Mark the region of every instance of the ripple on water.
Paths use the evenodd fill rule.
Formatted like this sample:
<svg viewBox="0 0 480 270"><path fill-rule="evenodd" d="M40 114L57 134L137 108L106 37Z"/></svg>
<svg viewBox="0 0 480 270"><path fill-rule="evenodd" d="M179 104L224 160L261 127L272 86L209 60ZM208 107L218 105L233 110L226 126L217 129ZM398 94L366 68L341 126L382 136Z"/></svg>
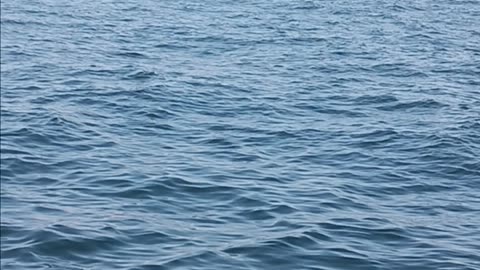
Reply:
<svg viewBox="0 0 480 270"><path fill-rule="evenodd" d="M1 83L1 269L322 269L432 269L479 269L480 149L479 49L480 37L475 21L479 8L477 1L411 1L394 3L374 1L222 1L197 3L181 1L102 1L98 3L18 0L2 2Z"/></svg>

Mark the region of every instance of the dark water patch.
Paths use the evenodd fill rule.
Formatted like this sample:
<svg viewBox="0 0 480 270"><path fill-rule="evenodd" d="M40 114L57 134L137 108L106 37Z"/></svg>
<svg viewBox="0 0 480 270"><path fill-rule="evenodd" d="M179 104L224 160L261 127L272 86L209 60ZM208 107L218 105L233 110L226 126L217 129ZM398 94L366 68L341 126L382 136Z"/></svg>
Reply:
<svg viewBox="0 0 480 270"><path fill-rule="evenodd" d="M169 119L178 115L170 111L163 109L158 108L150 111L146 111L144 108L138 111L134 114L144 118L151 119Z"/></svg>
<svg viewBox="0 0 480 270"><path fill-rule="evenodd" d="M127 58L147 58L147 55L143 54L144 53L134 52L119 52L114 55Z"/></svg>
<svg viewBox="0 0 480 270"><path fill-rule="evenodd" d="M179 44L161 43L163 44L159 44L155 45L156 48L167 49L175 50L188 49L189 47L185 45Z"/></svg>
<svg viewBox="0 0 480 270"><path fill-rule="evenodd" d="M395 111L412 110L419 109L417 110L428 109L436 109L448 106L448 105L442 103L434 100L433 99L429 99L427 100L423 100L408 102L399 102L399 103L386 106L382 106L376 107L379 109L385 111Z"/></svg>
<svg viewBox="0 0 480 270"><path fill-rule="evenodd" d="M360 105L365 105L380 104L385 103L398 102L398 100L395 96L391 95L381 95L375 96L369 95L365 95L354 99L355 104Z"/></svg>
<svg viewBox="0 0 480 270"><path fill-rule="evenodd" d="M151 79L159 75L155 72L151 71L137 71L132 73L131 73L126 76L125 79L132 80L142 80Z"/></svg>
<svg viewBox="0 0 480 270"><path fill-rule="evenodd" d="M363 113L350 110L336 109L319 106L302 104L297 104L299 105L294 106L299 109L312 111L317 113L331 115L339 116L352 117L366 117L367 115Z"/></svg>

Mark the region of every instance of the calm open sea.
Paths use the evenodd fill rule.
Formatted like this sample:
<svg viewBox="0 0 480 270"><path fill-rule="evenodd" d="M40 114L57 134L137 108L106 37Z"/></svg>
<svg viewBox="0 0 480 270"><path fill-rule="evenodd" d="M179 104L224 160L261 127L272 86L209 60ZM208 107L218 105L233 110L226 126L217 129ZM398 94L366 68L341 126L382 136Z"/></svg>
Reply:
<svg viewBox="0 0 480 270"><path fill-rule="evenodd" d="M7 270L187 269L332 270L480 270L480 1L476 0L323 0L163 1L145 0L7 0L1 2L1 268Z"/></svg>

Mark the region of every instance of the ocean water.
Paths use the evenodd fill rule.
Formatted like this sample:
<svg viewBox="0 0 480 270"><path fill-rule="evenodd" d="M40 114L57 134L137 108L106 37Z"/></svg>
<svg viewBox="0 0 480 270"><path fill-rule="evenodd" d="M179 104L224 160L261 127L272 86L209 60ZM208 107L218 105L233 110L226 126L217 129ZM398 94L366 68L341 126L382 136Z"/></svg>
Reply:
<svg viewBox="0 0 480 270"><path fill-rule="evenodd" d="M480 0L373 0L303 1L271 0L217 1L9 0L1 3L1 269L123 269L134 270L167 269L307 269L480 270Z"/></svg>

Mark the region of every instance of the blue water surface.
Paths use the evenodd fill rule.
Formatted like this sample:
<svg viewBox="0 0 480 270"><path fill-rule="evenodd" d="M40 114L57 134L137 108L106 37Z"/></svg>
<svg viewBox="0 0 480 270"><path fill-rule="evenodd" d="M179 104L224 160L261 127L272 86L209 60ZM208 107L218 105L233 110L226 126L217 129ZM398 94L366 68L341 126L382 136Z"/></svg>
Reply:
<svg viewBox="0 0 480 270"><path fill-rule="evenodd" d="M480 0L317 0L244 0L240 1L212 0L98 0L9 0L1 2L1 268L6 270L153 269L306 269L479 270L480 264Z"/></svg>

